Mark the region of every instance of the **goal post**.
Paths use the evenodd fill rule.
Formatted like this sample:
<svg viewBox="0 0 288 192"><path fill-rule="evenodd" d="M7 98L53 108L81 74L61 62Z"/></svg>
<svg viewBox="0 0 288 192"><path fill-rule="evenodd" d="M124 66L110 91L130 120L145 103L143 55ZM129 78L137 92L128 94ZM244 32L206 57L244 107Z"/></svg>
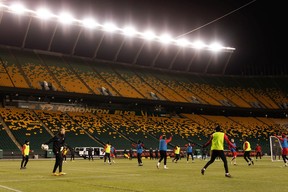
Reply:
<svg viewBox="0 0 288 192"><path fill-rule="evenodd" d="M278 161L282 161L282 147L280 141L277 137L273 136L270 136L270 145L271 161L273 162ZM279 137L281 137L280 135Z"/></svg>

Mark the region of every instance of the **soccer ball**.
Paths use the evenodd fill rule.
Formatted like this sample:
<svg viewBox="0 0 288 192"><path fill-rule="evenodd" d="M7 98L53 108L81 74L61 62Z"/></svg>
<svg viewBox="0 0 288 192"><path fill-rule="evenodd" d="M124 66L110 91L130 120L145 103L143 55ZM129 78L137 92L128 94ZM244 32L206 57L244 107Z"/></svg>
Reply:
<svg viewBox="0 0 288 192"><path fill-rule="evenodd" d="M48 145L44 144L42 144L41 147L42 150L47 151L48 151L49 147Z"/></svg>

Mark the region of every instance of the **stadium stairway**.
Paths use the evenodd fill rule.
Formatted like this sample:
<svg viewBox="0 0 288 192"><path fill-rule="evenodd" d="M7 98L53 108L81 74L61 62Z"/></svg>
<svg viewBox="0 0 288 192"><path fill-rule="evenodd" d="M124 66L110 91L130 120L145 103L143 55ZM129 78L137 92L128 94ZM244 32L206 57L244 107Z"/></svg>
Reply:
<svg viewBox="0 0 288 192"><path fill-rule="evenodd" d="M70 63L66 61L62 56L61 59L62 59L64 63L66 63L69 68L72 72L73 73L74 73L77 78L85 85L91 94L96 94L93 90L80 76L74 69L70 64Z"/></svg>
<svg viewBox="0 0 288 192"><path fill-rule="evenodd" d="M108 84L110 89L111 87L114 93L115 92L117 95L113 95L116 96L121 96L120 92L107 81L96 69L95 67L92 67L93 72L95 72L99 78L107 84Z"/></svg>
<svg viewBox="0 0 288 192"><path fill-rule="evenodd" d="M47 64L46 64L40 54L36 54L38 58L41 62L45 68L46 70L49 74L54 80L57 84L57 88L58 87L62 90L57 90L60 91L66 91L62 84L60 82L56 77L51 71Z"/></svg>
<svg viewBox="0 0 288 192"><path fill-rule="evenodd" d="M18 68L20 73L23 77L27 84L28 84L29 88L33 88L32 84L31 83L28 78L24 72L24 71L19 62L18 58L14 55L13 54L11 50L10 49L10 53L14 60L15 60L15 64L16 68Z"/></svg>
<svg viewBox="0 0 288 192"><path fill-rule="evenodd" d="M73 122L84 131L85 134L97 143L101 145L102 146L106 145L104 144L106 143L102 141L98 138L94 136L93 136L88 132L81 126L75 121L74 120L68 113L65 113L69 119Z"/></svg>
<svg viewBox="0 0 288 192"><path fill-rule="evenodd" d="M7 134L14 143L18 148L21 152L21 148L22 148L20 144L15 137L11 131L6 124L1 116L0 117L0 122L3 126Z"/></svg>
<svg viewBox="0 0 288 192"><path fill-rule="evenodd" d="M161 92L156 89L158 88L154 88L148 81L144 81L146 80L133 69L130 69L137 77L138 78L143 82L145 82L145 85L146 83L148 87L151 87L150 93L151 91L155 93L160 100L168 100L168 98L164 96Z"/></svg>
<svg viewBox="0 0 288 192"><path fill-rule="evenodd" d="M3 61L1 57L0 58L0 85L3 86L11 87L15 87L15 85L12 80L11 77L8 72L6 66L5 62Z"/></svg>
<svg viewBox="0 0 288 192"><path fill-rule="evenodd" d="M45 125L35 112L34 110L30 110L30 111L34 116L40 123L51 136L54 136L53 132Z"/></svg>
<svg viewBox="0 0 288 192"><path fill-rule="evenodd" d="M142 98L146 98L145 97L139 90L134 87L136 86L133 86L133 84L129 82L118 72L114 69L113 71L125 82L130 86L140 95L141 95Z"/></svg>
<svg viewBox="0 0 288 192"><path fill-rule="evenodd" d="M125 135L117 130L117 129L114 128L112 124L106 121L102 118L96 114L93 115L97 116L100 120L101 119L102 122L107 125L107 126L118 134L127 141L134 143L135 143L135 141Z"/></svg>
<svg viewBox="0 0 288 192"><path fill-rule="evenodd" d="M158 139L160 138L156 138L156 136L151 134L151 133L148 132L144 134L147 136L148 136L148 137L144 139L142 136L142 141L145 142L145 148L147 149L151 147L153 148L154 147L158 145ZM140 127L132 121L131 120L127 118L123 115L122 117L133 125L136 129L141 130L141 127ZM140 139L134 138L133 138L134 142L137 143L135 142Z"/></svg>

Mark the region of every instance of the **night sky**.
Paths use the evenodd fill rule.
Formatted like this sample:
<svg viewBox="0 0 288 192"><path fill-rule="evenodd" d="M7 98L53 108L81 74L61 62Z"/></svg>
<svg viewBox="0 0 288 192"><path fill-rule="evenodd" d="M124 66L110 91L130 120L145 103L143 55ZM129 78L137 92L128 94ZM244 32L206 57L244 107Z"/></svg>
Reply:
<svg viewBox="0 0 288 192"><path fill-rule="evenodd" d="M174 38L189 31L196 30L183 37L192 40L200 38L207 43L216 40L227 46L236 48L229 61L226 74L257 74L288 74L288 69L284 53L285 25L284 5L259 0L255 1L243 0L177 0L171 1L163 0L61 0L28 0L22 2L30 9L36 9L41 5L48 7L53 13L58 14L63 10L69 11L75 18L80 19L93 16L100 24L111 20L120 27L127 25L132 25L139 31L144 31L149 28L154 30L157 35L168 31ZM0 27L0 44L18 46L22 43L25 24L27 25L28 19L19 19L17 25L9 23L16 16L4 15ZM55 22L49 22L39 25L39 21L33 19L27 39L25 48L46 50L49 42L49 38L55 27ZM55 40L50 51L61 52L69 54L80 29L71 27L59 27L55 36ZM100 42L103 31L83 31L74 54L86 57L92 57L98 44L90 42ZM113 60L122 40L114 35L106 35L103 41L103 45L98 53L100 59ZM119 62L133 63L134 56L141 45L142 41L138 39L125 42L123 53L119 54ZM143 54L139 55L139 65L149 65L154 57L150 55L158 50L161 45L156 44L143 50ZM164 63L169 63L173 58L172 54L178 50L174 48L162 52L155 67L165 68ZM186 64L190 61L189 51L181 53L172 69L178 70L187 69ZM9 25L18 28L14 33L7 30ZM222 58L219 63L227 61L227 55ZM211 69L211 73L220 73L220 70ZM203 72L200 66L195 72ZM202 64L208 61L202 58ZM8 4L14 1L3 1ZM219 68L224 66L219 64Z"/></svg>

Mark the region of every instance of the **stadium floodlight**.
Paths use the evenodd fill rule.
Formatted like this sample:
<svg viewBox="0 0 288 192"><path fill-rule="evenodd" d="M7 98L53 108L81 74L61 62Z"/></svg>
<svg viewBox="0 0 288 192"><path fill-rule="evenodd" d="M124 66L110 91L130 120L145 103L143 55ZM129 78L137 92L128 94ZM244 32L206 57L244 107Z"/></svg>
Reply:
<svg viewBox="0 0 288 192"><path fill-rule="evenodd" d="M162 43L167 44L171 42L172 40L171 36L168 34L164 34L160 36L159 39Z"/></svg>
<svg viewBox="0 0 288 192"><path fill-rule="evenodd" d="M25 9L24 5L20 4L16 3L18 4L14 4L9 7L10 10L17 14L23 14L24 13L26 9Z"/></svg>
<svg viewBox="0 0 288 192"><path fill-rule="evenodd" d="M142 33L142 35L145 39L150 40L154 39L156 37L154 32L153 32L149 30L145 31L147 32Z"/></svg>
<svg viewBox="0 0 288 192"><path fill-rule="evenodd" d="M192 42L192 47L198 49L202 49L206 46L205 45L202 41L199 40L197 41L193 43Z"/></svg>
<svg viewBox="0 0 288 192"><path fill-rule="evenodd" d="M176 41L177 45L182 46L183 47L188 45L189 43L190 42L186 39L179 39L177 40Z"/></svg>
<svg viewBox="0 0 288 192"><path fill-rule="evenodd" d="M91 28L96 28L108 32L116 32L122 35L131 36L141 38L147 40L161 42L164 44L169 44L177 46L186 47L194 49L201 49L213 51L227 51L232 52L236 49L232 47L224 47L218 44L207 45L200 41L193 43L188 41L184 39L172 38L169 34L164 34L160 36L156 35L151 31L142 32L136 31L133 27L119 28L115 24L111 23L101 24L103 23L98 23L92 19L86 19L80 20L73 17L68 13L63 13L59 15L56 15L43 8L36 11L29 9L25 8L24 5L17 3L19 4L6 5L1 3L1 0L0 1L0 8L3 8L3 11L11 12L17 14L21 14L25 13L25 16L29 16L44 19L57 20L64 24L71 24L76 25L82 27Z"/></svg>
<svg viewBox="0 0 288 192"><path fill-rule="evenodd" d="M136 30L132 27L127 27L123 29L123 31L124 35L131 36L132 36L136 34Z"/></svg>
<svg viewBox="0 0 288 192"><path fill-rule="evenodd" d="M86 20L85 18L82 22L83 26L85 26L85 27L93 29L93 28L97 27L98 24L97 23L94 19L88 18Z"/></svg>
<svg viewBox="0 0 288 192"><path fill-rule="evenodd" d="M52 17L52 13L47 9L45 8L41 8L36 11L37 17L41 18L42 19L46 20Z"/></svg>
<svg viewBox="0 0 288 192"><path fill-rule="evenodd" d="M223 50L223 46L219 43L215 42L216 43L212 43L209 47L209 49L215 52L217 52L221 50L222 48Z"/></svg>
<svg viewBox="0 0 288 192"><path fill-rule="evenodd" d="M67 13L61 13L59 17L58 18L61 23L66 24L71 24L73 21L74 20L71 14Z"/></svg>
<svg viewBox="0 0 288 192"><path fill-rule="evenodd" d="M117 28L115 24L111 23L107 23L103 25L103 29L108 32L113 32L117 30Z"/></svg>

